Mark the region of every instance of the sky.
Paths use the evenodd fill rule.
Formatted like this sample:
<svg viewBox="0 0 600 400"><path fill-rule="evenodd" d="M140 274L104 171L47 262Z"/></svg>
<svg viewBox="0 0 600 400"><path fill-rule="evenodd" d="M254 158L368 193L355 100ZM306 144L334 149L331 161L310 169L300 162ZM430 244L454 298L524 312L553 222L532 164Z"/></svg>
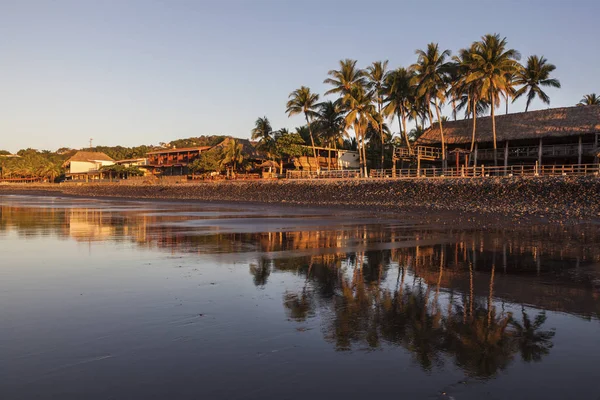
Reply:
<svg viewBox="0 0 600 400"><path fill-rule="evenodd" d="M448 1L256 0L0 0L0 148L14 152L22 148L50 149L87 147L90 137L96 146L156 144L193 136L220 134L248 138L257 117L267 116L275 129L302 125L301 117L287 118L285 106L289 93L303 85L322 95L328 88L323 82L329 70L337 68L340 59L353 58L362 68L377 60L389 60L389 68L408 66L416 61L415 50L433 42L455 53L487 33L506 35L510 47L520 50L524 61L530 54L542 55L557 66L555 73L563 89L548 89L552 107L572 106L588 93L600 92L597 18L600 13L600 2L593 0ZM511 105L511 111L524 111L524 101ZM549 107L536 100L530 109L541 109Z"/></svg>

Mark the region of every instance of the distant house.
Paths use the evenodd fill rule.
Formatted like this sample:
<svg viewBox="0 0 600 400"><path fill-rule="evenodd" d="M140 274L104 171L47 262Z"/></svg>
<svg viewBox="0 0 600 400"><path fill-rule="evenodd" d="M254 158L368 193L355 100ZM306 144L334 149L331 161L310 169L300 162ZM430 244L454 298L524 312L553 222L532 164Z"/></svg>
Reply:
<svg viewBox="0 0 600 400"><path fill-rule="evenodd" d="M66 168L66 179L79 180L100 179L100 175L99 171L101 167L112 165L116 162L112 158L101 152L79 151L73 155L73 156L63 163L63 167Z"/></svg>
<svg viewBox="0 0 600 400"><path fill-rule="evenodd" d="M147 167L156 175L183 175L189 173L188 165L198 158L200 154L211 149L211 146L200 146L198 147L194 147L174 149L169 149L153 151L147 153Z"/></svg>
<svg viewBox="0 0 600 400"><path fill-rule="evenodd" d="M550 109L495 116L496 128L497 158L499 165L556 164L583 164L592 163L598 160L600 129L600 107L592 105ZM443 122L443 128L449 160L460 154L468 154L469 164L493 164L494 156L492 122L491 117L478 117L476 121L475 148L471 154L470 149L473 130L473 119ZM417 150L414 155L420 155L422 159L437 160L441 158L441 144L439 127L436 122L431 128L427 129L417 141Z"/></svg>

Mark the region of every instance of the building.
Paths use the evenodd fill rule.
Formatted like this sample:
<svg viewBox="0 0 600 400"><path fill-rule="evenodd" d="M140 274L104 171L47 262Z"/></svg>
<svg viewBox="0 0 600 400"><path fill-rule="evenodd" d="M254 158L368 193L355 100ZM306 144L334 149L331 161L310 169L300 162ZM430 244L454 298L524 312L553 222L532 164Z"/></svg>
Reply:
<svg viewBox="0 0 600 400"><path fill-rule="evenodd" d="M116 162L112 158L101 152L79 151L62 164L65 169L66 167L66 178L73 180L81 180L100 179L101 175L100 171L101 167L112 165Z"/></svg>
<svg viewBox="0 0 600 400"><path fill-rule="evenodd" d="M333 170L356 169L360 168L359 155L357 151L345 150L323 147L315 147L317 154L316 160L313 154L313 148L310 146L305 146L308 156L294 157L293 162L294 166L298 169L306 171L327 170Z"/></svg>
<svg viewBox="0 0 600 400"><path fill-rule="evenodd" d="M496 128L497 158L499 166L514 165L574 165L598 163L600 128L600 106L576 106L495 116ZM476 121L476 130L474 151L470 152L473 129L473 119L443 122L443 127L447 151L447 158L453 165L456 158L457 164L478 165L494 165L494 153L492 123L491 117L478 117ZM412 155L420 160L441 161L441 145L439 125L435 124L417 140L417 147Z"/></svg>
<svg viewBox="0 0 600 400"><path fill-rule="evenodd" d="M211 146L201 146L195 147L174 149L158 150L147 153L147 167L154 175L183 175L189 173L188 165L198 158L200 154L211 149Z"/></svg>

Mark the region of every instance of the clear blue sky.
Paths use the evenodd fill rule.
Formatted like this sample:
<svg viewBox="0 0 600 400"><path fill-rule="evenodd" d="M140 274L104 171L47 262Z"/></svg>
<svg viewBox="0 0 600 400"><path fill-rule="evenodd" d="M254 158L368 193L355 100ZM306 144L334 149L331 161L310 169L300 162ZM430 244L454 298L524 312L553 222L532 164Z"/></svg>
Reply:
<svg viewBox="0 0 600 400"><path fill-rule="evenodd" d="M555 74L564 87L559 90L549 89L553 107L574 105L585 93L600 92L598 31L599 1L582 1L427 1L273 0L256 1L246 0L179 1L174 0L0 0L0 147L12 151L27 147L53 150L61 146L84 147L92 136L96 145L128 145L149 144L202 134L226 134L247 138L256 118L266 114L275 128L300 126L302 120L285 116L286 95L303 84L322 94L326 89L322 82L341 58L355 58L362 67L375 60L388 59L391 67L407 66L415 61L414 50L434 41L454 52L487 33L500 33L525 57L532 54L544 55L557 66ZM511 106L514 111L525 109L523 103ZM532 109L546 108L537 100Z"/></svg>

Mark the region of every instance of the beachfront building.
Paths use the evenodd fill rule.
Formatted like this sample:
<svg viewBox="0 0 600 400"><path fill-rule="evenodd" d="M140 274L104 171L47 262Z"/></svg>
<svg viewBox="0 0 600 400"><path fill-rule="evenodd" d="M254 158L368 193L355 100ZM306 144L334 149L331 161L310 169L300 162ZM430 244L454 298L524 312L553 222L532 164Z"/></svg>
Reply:
<svg viewBox="0 0 600 400"><path fill-rule="evenodd" d="M66 169L66 179L71 180L81 180L85 181L94 180L98 180L102 178L101 168L104 166L109 166L114 164L115 162L112 158L101 152L83 151L79 151L63 163L63 167Z"/></svg>
<svg viewBox="0 0 600 400"><path fill-rule="evenodd" d="M359 155L357 151L346 150L323 147L315 147L317 154L317 158L314 157L312 147L305 145L308 156L294 157L292 161L295 168L304 171L331 170L337 170L358 169L360 166L359 159Z"/></svg>
<svg viewBox="0 0 600 400"><path fill-rule="evenodd" d="M198 158L200 154L211 149L211 146L201 146L197 147L159 150L147 153L147 162L146 167L155 175L184 175L189 173L188 165Z"/></svg>
<svg viewBox="0 0 600 400"><path fill-rule="evenodd" d="M531 166L585 165L598 163L600 128L600 106L576 106L502 115L496 116L496 138L497 147L496 154L498 166L520 165ZM443 122L443 127L446 145L448 166L458 165L469 167L480 165L489 166L494 165L494 152L492 122L491 117L478 117L476 123L475 144L471 153L471 145L473 130L473 119ZM397 158L417 158L417 163L425 162L440 165L442 157L439 125L435 123L432 127L425 131L417 141L410 154L405 148L398 152Z"/></svg>

